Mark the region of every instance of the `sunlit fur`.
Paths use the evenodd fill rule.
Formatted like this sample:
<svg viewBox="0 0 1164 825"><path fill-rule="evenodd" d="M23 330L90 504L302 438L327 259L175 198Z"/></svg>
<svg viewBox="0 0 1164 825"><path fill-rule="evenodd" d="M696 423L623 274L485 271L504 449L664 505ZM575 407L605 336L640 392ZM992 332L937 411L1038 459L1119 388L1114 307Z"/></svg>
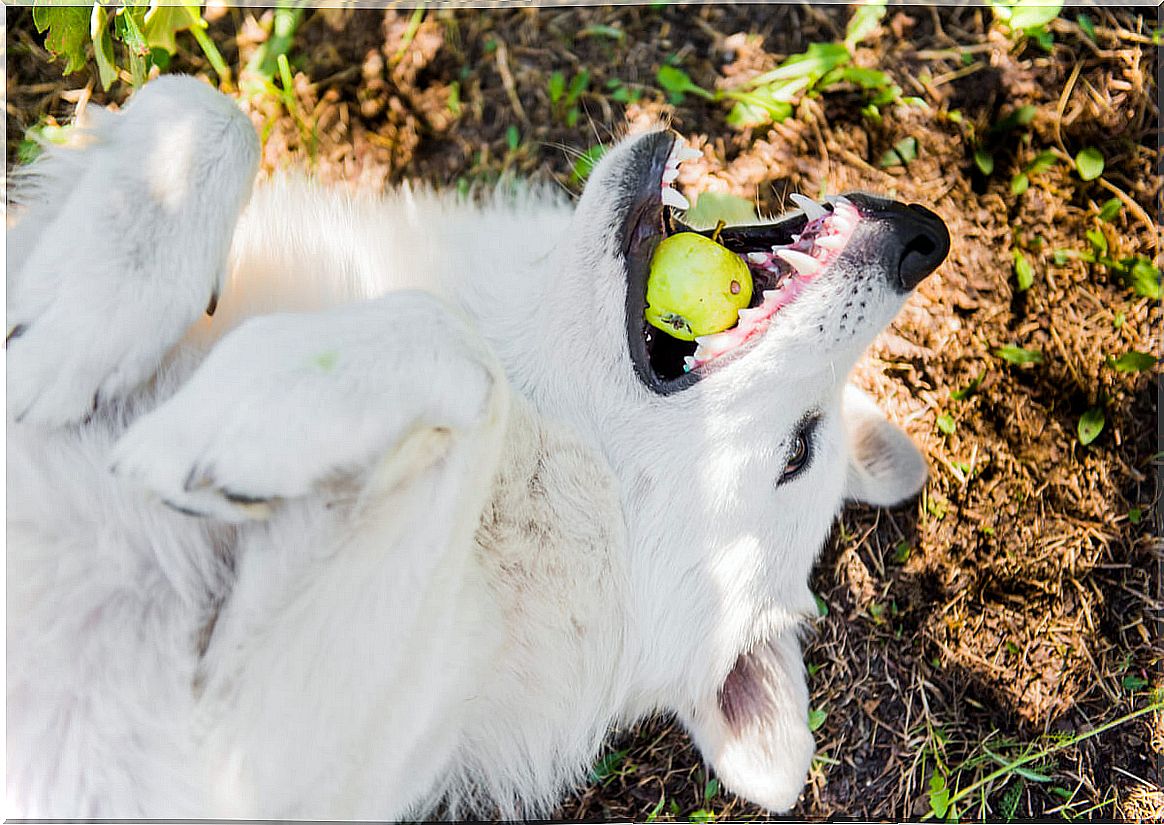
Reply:
<svg viewBox="0 0 1164 825"><path fill-rule="evenodd" d="M23 176L23 205L9 234L7 740L9 816L395 818L433 815L542 816L586 775L609 728L657 711L678 714L728 789L778 812L796 803L814 751L796 628L813 606L807 574L845 497L892 505L915 493L926 477L921 455L845 380L853 362L902 302L874 261L820 278L753 349L675 396L655 396L637 379L626 350L625 273L617 236L634 137L605 155L576 207L540 190L500 194L481 205L420 191L357 197L296 179L260 182L241 215L257 162L257 140L228 101L189 78L151 82L122 114L104 114L81 149L53 149ZM741 655L753 656L758 713L729 723L717 695ZM798 477L779 485L799 425L819 415L811 464ZM866 290L867 317L856 327L837 316L836 297L852 287ZM198 318L212 293L221 293L214 319Z"/></svg>

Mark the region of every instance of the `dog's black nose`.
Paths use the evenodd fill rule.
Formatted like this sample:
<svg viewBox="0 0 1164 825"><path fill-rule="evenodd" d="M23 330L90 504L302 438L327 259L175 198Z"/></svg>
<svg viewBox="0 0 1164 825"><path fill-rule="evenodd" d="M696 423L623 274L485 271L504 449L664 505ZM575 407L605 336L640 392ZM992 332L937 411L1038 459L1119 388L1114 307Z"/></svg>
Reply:
<svg viewBox="0 0 1164 825"><path fill-rule="evenodd" d="M912 290L941 264L949 252L950 238L948 230L941 218L930 210L918 204L910 204L901 210L901 216L896 222L896 234L903 246L897 274L899 285L904 291Z"/></svg>
<svg viewBox="0 0 1164 825"><path fill-rule="evenodd" d="M863 217L876 219L882 225L881 240L890 247L884 251L890 261L890 276L895 287L904 292L912 290L941 264L949 252L950 238L948 230L941 218L929 209L917 204L905 204L861 193L855 193L847 196L859 209Z"/></svg>

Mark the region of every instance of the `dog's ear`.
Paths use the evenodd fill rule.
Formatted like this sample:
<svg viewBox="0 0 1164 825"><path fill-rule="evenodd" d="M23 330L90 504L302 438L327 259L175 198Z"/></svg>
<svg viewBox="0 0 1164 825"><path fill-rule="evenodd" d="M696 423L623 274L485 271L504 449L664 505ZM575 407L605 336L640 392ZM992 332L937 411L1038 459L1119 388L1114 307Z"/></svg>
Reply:
<svg viewBox="0 0 1164 825"><path fill-rule="evenodd" d="M887 420L876 404L866 393L850 384L844 390L843 413L849 450L849 458L846 483L846 498L876 506L894 506L917 494L927 478L928 468L924 457L902 429Z"/></svg>

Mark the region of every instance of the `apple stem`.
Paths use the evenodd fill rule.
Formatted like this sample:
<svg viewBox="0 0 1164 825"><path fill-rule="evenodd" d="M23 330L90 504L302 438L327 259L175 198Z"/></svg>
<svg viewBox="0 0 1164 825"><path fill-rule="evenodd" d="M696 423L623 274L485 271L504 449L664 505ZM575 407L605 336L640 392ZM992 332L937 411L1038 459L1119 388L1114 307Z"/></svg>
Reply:
<svg viewBox="0 0 1164 825"><path fill-rule="evenodd" d="M713 242L718 242L719 235L726 226L726 222L720 218L717 222L711 238Z"/></svg>

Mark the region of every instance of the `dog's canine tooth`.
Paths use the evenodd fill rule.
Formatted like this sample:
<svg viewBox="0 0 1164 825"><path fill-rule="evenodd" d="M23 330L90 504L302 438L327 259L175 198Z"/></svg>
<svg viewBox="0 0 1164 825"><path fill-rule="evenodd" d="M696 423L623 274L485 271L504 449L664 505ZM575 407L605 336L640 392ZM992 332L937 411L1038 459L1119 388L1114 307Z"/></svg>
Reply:
<svg viewBox="0 0 1164 825"><path fill-rule="evenodd" d="M668 163L662 175L662 180L665 184L670 183L677 179L679 172L678 166L673 166Z"/></svg>
<svg viewBox="0 0 1164 825"><path fill-rule="evenodd" d="M821 262L809 255L805 253L789 249L783 249L776 253L776 255L791 265L802 275L815 275L821 268Z"/></svg>
<svg viewBox="0 0 1164 825"><path fill-rule="evenodd" d="M684 145L679 150L677 154L680 163L690 160L694 160L702 157L702 152L699 150L692 147L688 147Z"/></svg>
<svg viewBox="0 0 1164 825"><path fill-rule="evenodd" d="M691 356L685 356L683 360L684 364L684 368L685 372L689 372L697 366L697 362L695 357Z"/></svg>
<svg viewBox="0 0 1164 825"><path fill-rule="evenodd" d="M789 197L796 205L802 209L810 222L827 215L829 213L819 204L810 198L801 194L793 194Z"/></svg>
<svg viewBox="0 0 1164 825"><path fill-rule="evenodd" d="M847 240L843 235L826 235L816 238L815 245L830 251L837 251L845 247Z"/></svg>
<svg viewBox="0 0 1164 825"><path fill-rule="evenodd" d="M663 204L679 209L686 210L690 208L690 203L682 194L668 186L662 190L662 200Z"/></svg>
<svg viewBox="0 0 1164 825"><path fill-rule="evenodd" d="M752 263L759 265L764 265L769 263L771 259L771 254L760 252L751 252L747 254L747 259Z"/></svg>
<svg viewBox="0 0 1164 825"><path fill-rule="evenodd" d="M767 313L759 307L754 308L746 308L739 310L738 314L740 322L745 322L753 324L763 320L767 317Z"/></svg>

